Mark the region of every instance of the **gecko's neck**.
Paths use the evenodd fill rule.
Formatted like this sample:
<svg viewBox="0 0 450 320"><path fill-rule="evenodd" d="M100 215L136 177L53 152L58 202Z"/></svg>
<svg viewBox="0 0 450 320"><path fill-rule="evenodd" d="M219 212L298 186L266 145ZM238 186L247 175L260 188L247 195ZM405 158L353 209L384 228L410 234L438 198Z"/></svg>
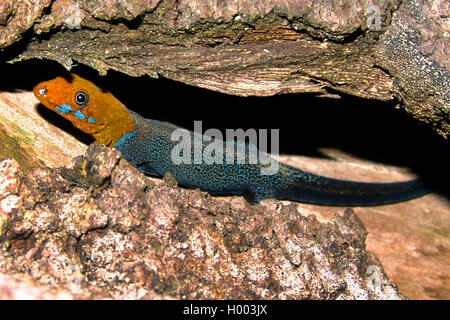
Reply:
<svg viewBox="0 0 450 320"><path fill-rule="evenodd" d="M98 132L92 134L92 135L96 141L109 147L113 147L115 143L121 139L124 135L131 132L135 130L135 125L133 120L129 112L123 107L113 113L114 116L110 117L105 123L104 128Z"/></svg>

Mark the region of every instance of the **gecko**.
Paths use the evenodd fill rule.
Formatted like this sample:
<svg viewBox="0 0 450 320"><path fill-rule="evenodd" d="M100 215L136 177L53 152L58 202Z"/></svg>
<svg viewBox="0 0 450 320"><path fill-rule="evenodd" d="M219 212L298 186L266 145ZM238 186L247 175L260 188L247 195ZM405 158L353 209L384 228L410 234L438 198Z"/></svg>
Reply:
<svg viewBox="0 0 450 320"><path fill-rule="evenodd" d="M172 139L172 135L179 127L168 123L144 118L137 113L128 109L109 92L101 89L91 82L75 74L39 83L34 87L33 92L37 99L47 108L67 119L77 128L91 136L100 144L119 150L124 158L141 172L150 176L162 177L169 172L181 187L198 188L212 195L242 195L252 204L258 204L261 200L269 198L329 206L372 206L396 203L416 198L428 193L429 191L420 179L401 182L361 182L337 179L315 174L298 169L271 158L279 166L275 174L262 174L263 163L250 163L247 156L244 162L238 163L174 163L171 156L177 142ZM249 149L246 143L245 152ZM195 134L187 130L191 136Z"/></svg>

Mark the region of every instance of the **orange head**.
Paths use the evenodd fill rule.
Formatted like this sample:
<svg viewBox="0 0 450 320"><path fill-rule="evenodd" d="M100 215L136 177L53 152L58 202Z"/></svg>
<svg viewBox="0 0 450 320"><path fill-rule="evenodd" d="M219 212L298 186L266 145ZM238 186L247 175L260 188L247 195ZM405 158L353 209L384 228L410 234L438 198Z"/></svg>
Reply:
<svg viewBox="0 0 450 320"><path fill-rule="evenodd" d="M135 129L133 121L128 111L111 93L103 91L89 81L82 78L74 74L67 78L59 77L52 80L40 83L34 87L33 93L39 101L46 107L59 114L70 121L76 127L86 133L90 134L100 143L111 146L121 138L125 134Z"/></svg>

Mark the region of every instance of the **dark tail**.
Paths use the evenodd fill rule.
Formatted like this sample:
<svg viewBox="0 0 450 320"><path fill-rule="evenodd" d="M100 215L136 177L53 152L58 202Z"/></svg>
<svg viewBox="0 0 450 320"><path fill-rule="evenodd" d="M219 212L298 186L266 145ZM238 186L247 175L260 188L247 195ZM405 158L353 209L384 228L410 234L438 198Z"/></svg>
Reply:
<svg viewBox="0 0 450 320"><path fill-rule="evenodd" d="M292 183L286 188L280 189L276 191L276 198L320 205L335 206L373 206L389 204L400 202L416 198L431 192L420 179L403 182L385 183L369 183L340 180L312 174L299 170L291 171Z"/></svg>

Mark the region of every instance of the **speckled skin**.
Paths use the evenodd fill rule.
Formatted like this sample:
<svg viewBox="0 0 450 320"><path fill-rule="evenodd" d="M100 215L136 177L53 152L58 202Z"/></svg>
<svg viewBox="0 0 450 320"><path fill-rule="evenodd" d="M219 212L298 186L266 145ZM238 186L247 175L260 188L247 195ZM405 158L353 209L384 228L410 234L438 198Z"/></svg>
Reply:
<svg viewBox="0 0 450 320"><path fill-rule="evenodd" d="M251 203L255 204L266 198L274 198L291 200L322 205L345 206L366 206L386 204L403 201L420 196L428 192L419 180L395 183L362 183L333 179L308 173L280 163L278 173L271 175L261 175L261 164L231 164L174 164L171 158L172 149L179 142L170 140L171 134L177 127L173 125L144 118L129 110L137 131L121 139L114 147L121 151L124 158L143 172L150 175L161 177L169 171L180 185L189 188L199 188L212 194L223 195L244 195Z"/></svg>
<svg viewBox="0 0 450 320"><path fill-rule="evenodd" d="M178 128L170 124L144 118L130 111L110 93L102 90L89 81L75 74L38 83L33 90L36 97L45 106L70 121L74 126L93 137L97 142L120 150L124 158L144 173L160 177L170 172L181 186L192 188L199 188L212 194L229 195L244 195L250 202L255 204L266 198L285 199L313 204L339 206L365 206L386 204L408 200L422 195L428 192L419 180L395 183L362 183L332 179L308 173L275 161L277 166L272 164L267 167L278 168L274 175L262 175L262 163L250 164L248 151L250 146L244 144L245 154L243 165L236 161L231 164L208 164L203 160L198 164L177 164L171 160L172 149L180 142L171 140L172 132ZM191 159L194 159L193 134L188 132L186 136L191 137ZM234 154L236 160L240 154L235 150ZM199 145L207 147L210 141Z"/></svg>

